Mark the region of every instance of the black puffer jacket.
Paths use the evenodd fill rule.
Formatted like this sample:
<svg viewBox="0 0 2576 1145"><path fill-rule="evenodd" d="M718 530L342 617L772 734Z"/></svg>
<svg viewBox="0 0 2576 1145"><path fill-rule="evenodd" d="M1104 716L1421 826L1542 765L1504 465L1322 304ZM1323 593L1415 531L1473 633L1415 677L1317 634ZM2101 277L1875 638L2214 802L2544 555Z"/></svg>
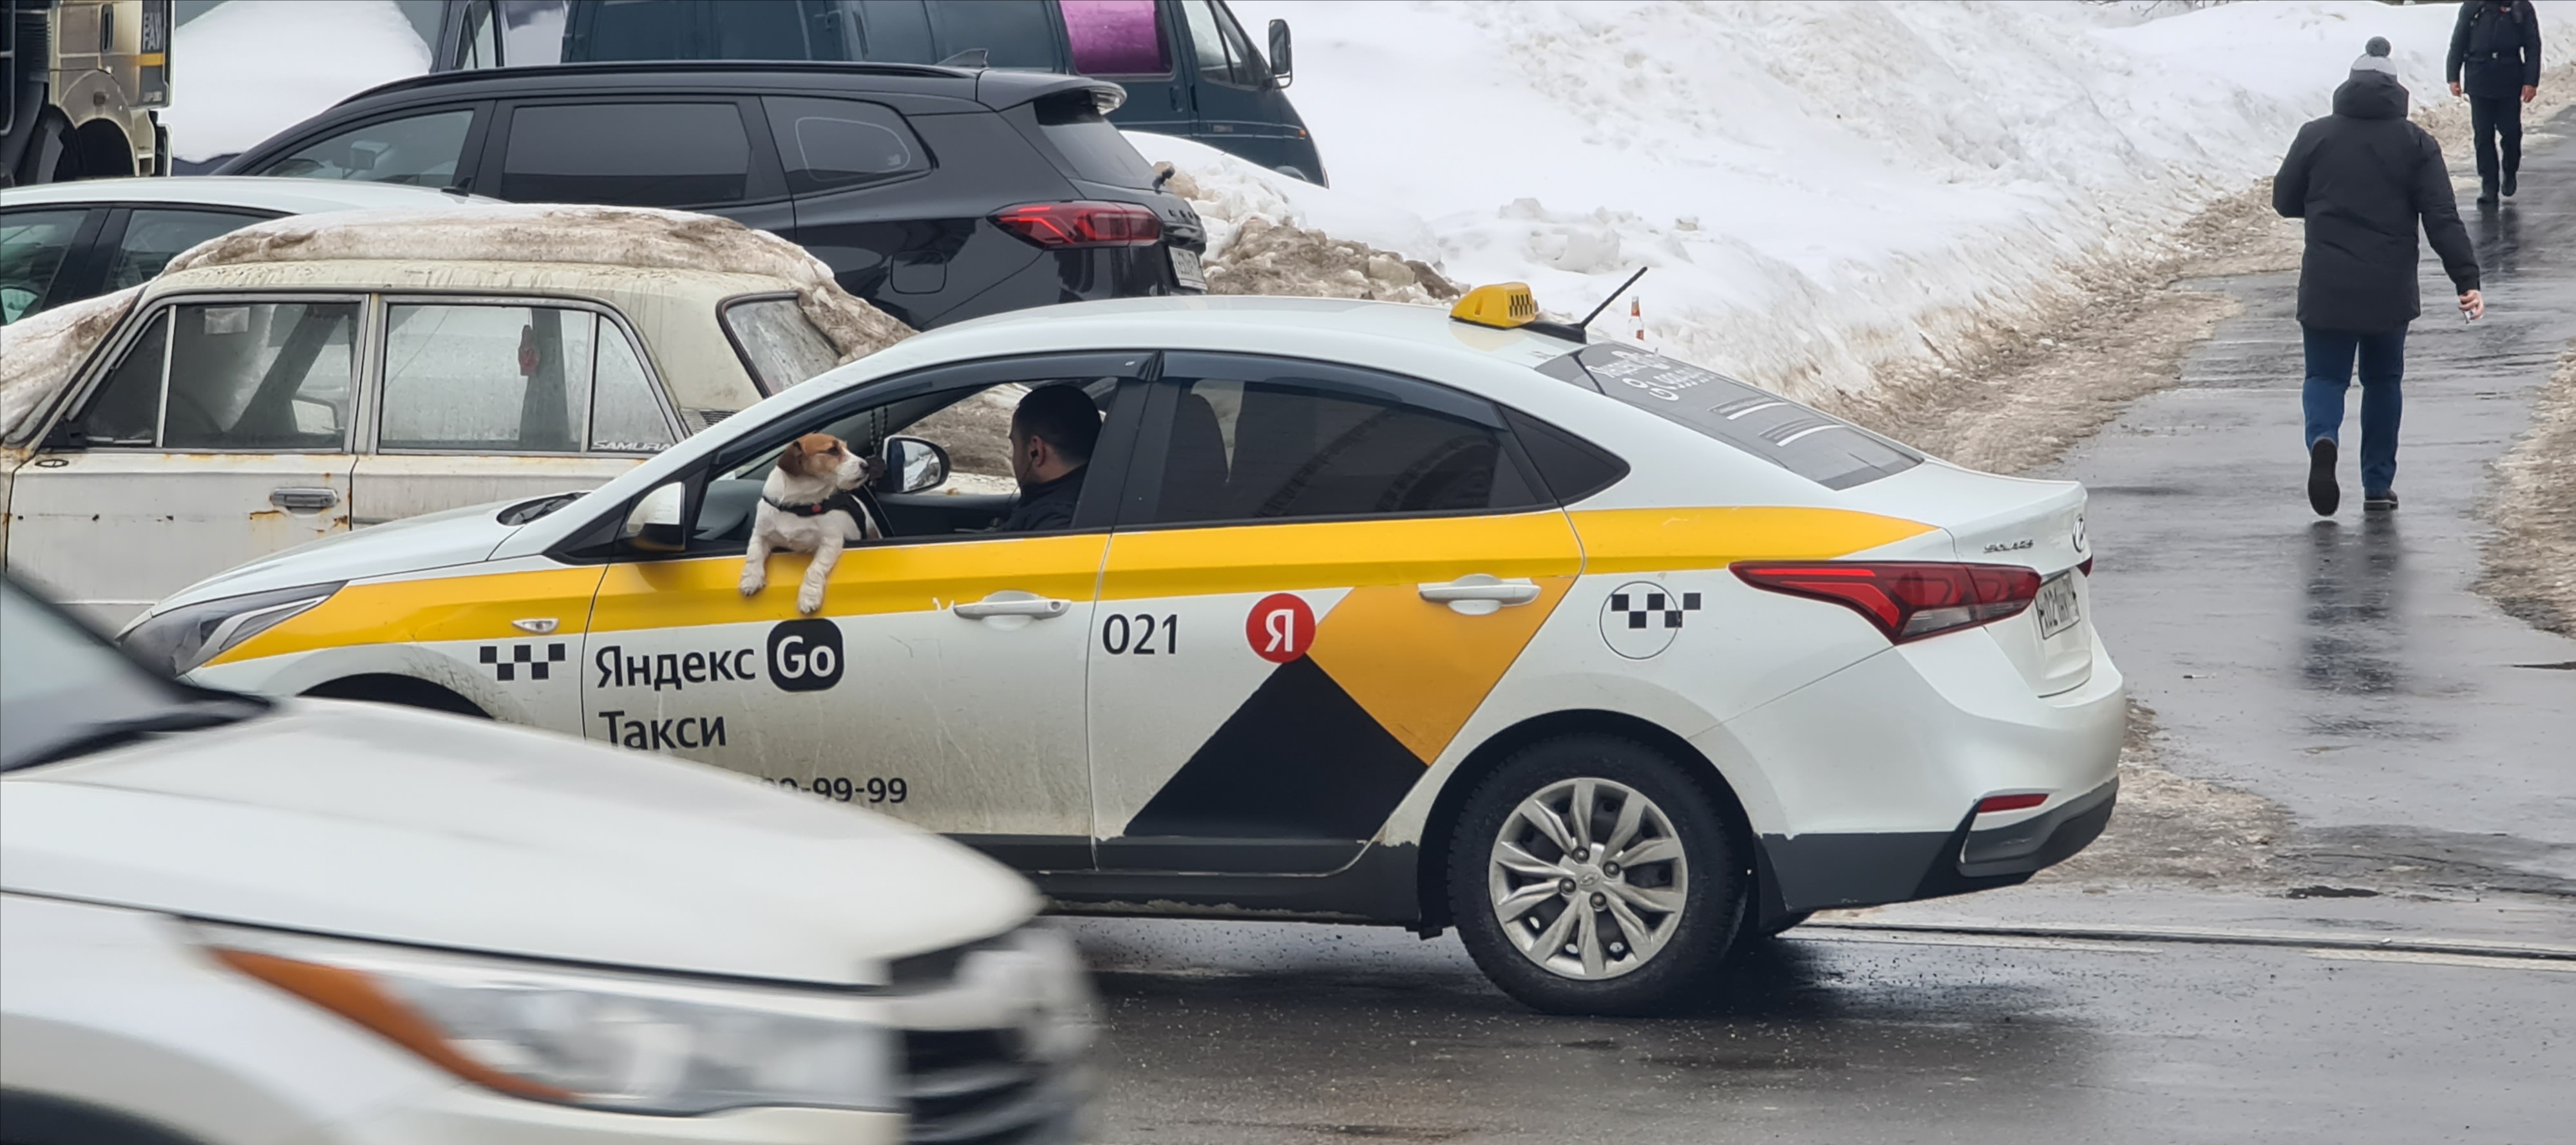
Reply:
<svg viewBox="0 0 2576 1145"><path fill-rule="evenodd" d="M2301 127L2277 176L2273 202L2281 216L2304 219L2306 239L2296 315L2302 324L2323 330L2381 332L2403 328L2421 312L2417 285L2418 219L2456 288L2463 293L2480 285L2474 250L2458 215L2454 194L2438 143L2406 118L2407 91L2391 74L2359 71L2334 93L2334 114Z"/></svg>
<svg viewBox="0 0 2576 1145"><path fill-rule="evenodd" d="M2461 5L2446 60L2446 80L2462 83L2466 95L2488 98L2519 98L2521 87L2538 85L2542 67L2542 45L2538 14L2529 0L2512 0L2511 4L2489 0L2469 0Z"/></svg>

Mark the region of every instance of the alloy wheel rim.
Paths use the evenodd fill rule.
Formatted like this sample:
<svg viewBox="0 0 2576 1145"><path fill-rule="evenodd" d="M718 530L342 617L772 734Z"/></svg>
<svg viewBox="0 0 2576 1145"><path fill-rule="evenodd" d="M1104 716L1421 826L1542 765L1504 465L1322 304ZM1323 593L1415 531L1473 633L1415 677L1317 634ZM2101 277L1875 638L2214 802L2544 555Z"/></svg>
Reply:
<svg viewBox="0 0 2576 1145"><path fill-rule="evenodd" d="M1551 973L1577 980L1607 980L1635 971L1662 951L1679 927L1688 890L1688 863L1679 837L1663 809L1637 790L1608 779L1580 777L1553 782L1522 801L1505 820L1492 845L1488 878L1489 900L1504 933L1522 954Z"/></svg>

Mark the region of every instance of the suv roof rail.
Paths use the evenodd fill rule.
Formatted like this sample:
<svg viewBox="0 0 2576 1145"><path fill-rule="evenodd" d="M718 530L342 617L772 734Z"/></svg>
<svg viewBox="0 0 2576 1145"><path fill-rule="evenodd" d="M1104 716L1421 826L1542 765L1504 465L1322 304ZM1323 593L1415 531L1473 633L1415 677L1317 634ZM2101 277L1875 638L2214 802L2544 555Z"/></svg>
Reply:
<svg viewBox="0 0 2576 1145"><path fill-rule="evenodd" d="M430 73L389 82L343 98L336 107L379 95L516 78L667 75L672 76L780 73L833 74L964 82L972 85L970 98L996 109L1006 109L1069 91L1110 91L1123 98L1124 88L1113 82L1076 74L1012 69L965 69L938 65L828 61L693 60L685 61L630 61L517 66Z"/></svg>
<svg viewBox="0 0 2576 1145"><path fill-rule="evenodd" d="M339 102L345 103L376 94L474 82L485 79L518 76L563 76L677 73L772 72L812 72L972 80L975 73L951 67L902 63L824 61L716 60L664 60L525 65L433 72L392 81L360 91Z"/></svg>

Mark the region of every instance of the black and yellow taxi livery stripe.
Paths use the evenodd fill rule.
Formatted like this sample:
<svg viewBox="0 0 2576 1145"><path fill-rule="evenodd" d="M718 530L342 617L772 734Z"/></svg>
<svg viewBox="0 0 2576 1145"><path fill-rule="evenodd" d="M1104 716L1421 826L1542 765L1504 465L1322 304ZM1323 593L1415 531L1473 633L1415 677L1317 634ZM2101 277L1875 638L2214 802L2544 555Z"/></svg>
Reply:
<svg viewBox="0 0 2576 1145"><path fill-rule="evenodd" d="M1851 510L1809 507L1748 506L1653 509L1570 510L1569 514L1584 546L1584 574L1648 573L1723 568L1739 560L1816 560L1843 557L1935 531L1930 524Z"/></svg>
<svg viewBox="0 0 2576 1145"><path fill-rule="evenodd" d="M1770 507L1649 509L1122 534L1115 540L1101 589L1104 600L1352 586L1320 621L1306 654L1277 667L1122 828L1120 841L1185 838L1359 840L1372 838L1508 672L1583 573L1666 572L1721 568L1741 559L1823 559L1871 549L1932 531L1922 523L1842 510ZM1537 583L1537 601L1469 616L1421 598L1418 586L1471 571Z"/></svg>
<svg viewBox="0 0 2576 1145"><path fill-rule="evenodd" d="M913 545L863 545L846 549L828 582L819 617L852 617L941 610L1007 590L1079 602L1093 598L1108 536L1092 535L1009 537ZM609 632L796 620L795 600L810 557L781 552L769 558L766 589L749 599L738 593L744 561L740 555L613 564L602 579L590 629Z"/></svg>
<svg viewBox="0 0 2576 1145"><path fill-rule="evenodd" d="M1392 583L1444 581L1459 573L1462 563L1501 579L1575 574L1581 561L1564 513L1551 511L1505 515L1285 523L1115 533L1099 590L1103 601L1257 592L1299 591Z"/></svg>
<svg viewBox="0 0 2576 1145"><path fill-rule="evenodd" d="M320 649L371 644L489 641L529 635L514 622L539 618L554 620L554 636L583 633L603 571L593 565L350 583L321 604L243 642L209 661L218 665Z"/></svg>

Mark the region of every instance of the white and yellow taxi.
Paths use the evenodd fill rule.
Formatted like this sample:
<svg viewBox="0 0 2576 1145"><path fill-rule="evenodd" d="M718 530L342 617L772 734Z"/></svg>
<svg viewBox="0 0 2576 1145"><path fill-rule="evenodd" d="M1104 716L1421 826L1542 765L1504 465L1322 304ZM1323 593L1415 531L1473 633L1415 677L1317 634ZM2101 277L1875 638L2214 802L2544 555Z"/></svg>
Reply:
<svg viewBox="0 0 2576 1145"><path fill-rule="evenodd" d="M1457 929L1492 980L1530 1005L1562 1011L1644 1011L1712 983L1737 933L1792 926L1808 912L2010 885L2086 846L2111 816L2125 687L2088 621L2082 487L1969 472L1699 367L1536 322L1525 289L1481 288L1453 310L1319 299L1197 298L1086 303L980 320L911 339L759 403L586 495L451 512L313 544L196 585L142 618L124 640L211 685L415 702L711 762L948 833L1028 872L1062 909L1144 914L1279 916ZM786 441L819 430L888 453L890 478L873 496L889 536L844 554L817 615L796 611L799 555L775 556L768 589L747 599L736 588L761 477ZM1070 527L1047 533L988 532L1014 496L956 489L948 457L1000 451L994 420L958 416L1044 384L1080 386L1105 414Z"/></svg>

